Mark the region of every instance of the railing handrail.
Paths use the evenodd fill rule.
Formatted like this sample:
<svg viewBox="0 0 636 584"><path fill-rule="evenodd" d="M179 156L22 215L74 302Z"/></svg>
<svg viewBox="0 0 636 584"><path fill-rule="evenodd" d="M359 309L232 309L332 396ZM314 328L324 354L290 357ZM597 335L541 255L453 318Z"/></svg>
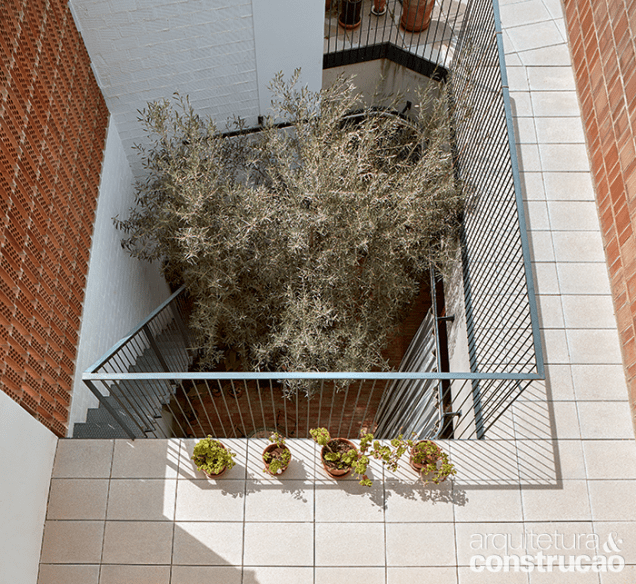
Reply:
<svg viewBox="0 0 636 584"><path fill-rule="evenodd" d="M172 301L182 293L185 289L185 285L183 285L171 295L138 324L126 335L115 344L92 365L83 372L82 379L89 379L86 374L92 374L101 367L123 347L142 331L143 328L168 306L172 303Z"/></svg>
<svg viewBox="0 0 636 584"><path fill-rule="evenodd" d="M294 380L302 379L321 380L343 379L360 380L396 380L405 379L422 380L426 379L453 380L537 380L544 379L537 373L510 373L438 372L148 372L126 373L92 373L86 372L82 378L86 380L119 381L126 380L153 381L210 380Z"/></svg>

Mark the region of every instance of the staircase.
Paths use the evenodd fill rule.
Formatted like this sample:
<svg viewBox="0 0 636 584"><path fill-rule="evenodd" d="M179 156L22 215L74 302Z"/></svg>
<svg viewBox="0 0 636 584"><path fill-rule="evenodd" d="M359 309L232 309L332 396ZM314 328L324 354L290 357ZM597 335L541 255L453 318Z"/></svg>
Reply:
<svg viewBox="0 0 636 584"><path fill-rule="evenodd" d="M111 386L110 391L111 395L105 399L138 438L160 437L170 433L163 406L168 405L177 388L173 383L154 381L152 382L119 382ZM91 438L98 439L129 438L128 434L119 425L101 402L98 407L88 409L85 423L74 423L73 438ZM189 363L184 362L183 351L179 349L179 343L184 344L178 327L174 323L158 335L154 339L165 364L173 371L187 371ZM147 347L128 368L128 373L151 372L164 372L165 368L152 347ZM128 395L128 401L135 404L134 408L128 406L128 411L122 408L115 396ZM159 430L160 424L163 429Z"/></svg>

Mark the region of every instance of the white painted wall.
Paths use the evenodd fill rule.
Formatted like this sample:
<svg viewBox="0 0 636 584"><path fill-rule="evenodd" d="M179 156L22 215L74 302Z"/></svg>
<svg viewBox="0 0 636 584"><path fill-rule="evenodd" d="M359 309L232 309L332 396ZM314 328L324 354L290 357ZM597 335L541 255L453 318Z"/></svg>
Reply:
<svg viewBox="0 0 636 584"><path fill-rule="evenodd" d="M322 85L322 70L324 35L324 3L313 0L252 0L260 115L267 115L271 102L271 93L268 88L269 83L278 72L282 71L288 79L297 67L302 71L299 85L307 85L310 90L318 92Z"/></svg>
<svg viewBox="0 0 636 584"><path fill-rule="evenodd" d="M133 176L123 146L111 116L105 148L97 210L96 215L77 355L69 425L69 436L75 422L83 422L88 408L97 406L97 400L81 381L81 374L111 347L161 303L169 294L169 289L160 274L157 266L131 258L120 246L122 233L114 228L112 218L117 215L127 217L129 208L134 204Z"/></svg>
<svg viewBox="0 0 636 584"><path fill-rule="evenodd" d="M303 69L303 81L316 91L321 86L324 14L324 5L312 0L135 0L70 0L69 4L88 51L96 77L118 129L135 175L142 174L137 154L130 149L133 144L145 141L142 128L137 119L138 113L150 101L171 97L175 90L187 96L198 113L211 116L221 127L234 115L243 117L249 126L255 126L259 115L266 114L270 99L265 88L275 73L282 70L289 75L297 66Z"/></svg>
<svg viewBox="0 0 636 584"><path fill-rule="evenodd" d="M50 481L57 441L56 436L28 413L5 393L0 390L0 584L36 584Z"/></svg>

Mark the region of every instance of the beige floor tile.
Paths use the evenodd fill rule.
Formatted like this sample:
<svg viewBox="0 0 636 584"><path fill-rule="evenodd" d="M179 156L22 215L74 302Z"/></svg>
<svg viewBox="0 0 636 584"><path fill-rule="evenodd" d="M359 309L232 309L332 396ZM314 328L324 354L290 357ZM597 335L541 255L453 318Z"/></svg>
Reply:
<svg viewBox="0 0 636 584"><path fill-rule="evenodd" d="M251 481L246 482L245 521L286 522L312 521L314 516L314 481L286 480L278 484L273 484Z"/></svg>
<svg viewBox="0 0 636 584"><path fill-rule="evenodd" d="M600 574L600 578L601 584L624 584L636 581L636 565L625 565L623 569L617 572L610 572L610 571Z"/></svg>
<svg viewBox="0 0 636 584"><path fill-rule="evenodd" d="M571 368L570 365L556 365L551 365L546 368L547 383L548 391L547 398L551 400L560 401L571 401L575 399Z"/></svg>
<svg viewBox="0 0 636 584"><path fill-rule="evenodd" d="M560 31L553 21L544 21L542 22L519 26L511 28L507 31L516 50L520 52L558 43L563 41Z"/></svg>
<svg viewBox="0 0 636 584"><path fill-rule="evenodd" d="M471 558L476 555L489 556L521 553L520 549L524 549L524 527L522 523L456 523L455 528L455 534L457 550L457 566L470 566Z"/></svg>
<svg viewBox="0 0 636 584"><path fill-rule="evenodd" d="M586 329L616 329L616 320L614 314L612 296L563 295L562 300L566 326L569 328Z"/></svg>
<svg viewBox="0 0 636 584"><path fill-rule="evenodd" d="M581 231L553 231L552 235L553 239L556 261L559 262L604 262L604 255L601 237L599 232Z"/></svg>
<svg viewBox="0 0 636 584"><path fill-rule="evenodd" d="M454 526L450 523L396 524L386 524L386 544L387 566L395 567L400 566L452 566L456 564L454 532Z"/></svg>
<svg viewBox="0 0 636 584"><path fill-rule="evenodd" d="M104 534L103 563L108 564L170 564L172 547L173 523L168 521L107 521Z"/></svg>
<svg viewBox="0 0 636 584"><path fill-rule="evenodd" d="M430 582L437 584L458 584L456 568L442 567L389 567L387 570L387 584L409 584Z"/></svg>
<svg viewBox="0 0 636 584"><path fill-rule="evenodd" d="M578 571L571 573L561 571L557 560L555 565L551 571L540 572L535 569L530 575L530 584L599 584L600 573L590 572L582 572ZM563 562L566 567L569 566L569 556L564 554Z"/></svg>
<svg viewBox="0 0 636 584"><path fill-rule="evenodd" d="M515 67L507 67L506 71L508 79L508 84L511 91L528 91L529 87L528 84L528 80L526 68L517 66Z"/></svg>
<svg viewBox="0 0 636 584"><path fill-rule="evenodd" d="M578 406L581 428L581 434L584 439L595 439L602 438L619 439L623 438L628 439L634 439L634 429L631 411L628 402L587 402L579 401Z"/></svg>
<svg viewBox="0 0 636 584"><path fill-rule="evenodd" d="M616 544L619 550L617 554L623 558L626 564L636 564L636 523L632 517L625 517L626 521L616 522L610 522L594 521L594 531L598 534L601 547L600 553L606 554L603 549L603 545L610 542L610 536Z"/></svg>
<svg viewBox="0 0 636 584"><path fill-rule="evenodd" d="M488 522L492 521L507 522L522 521L521 493L519 488L512 487L508 488L484 487L466 489L464 505L455 506L455 521L460 522Z"/></svg>
<svg viewBox="0 0 636 584"><path fill-rule="evenodd" d="M550 229L547 207L547 203L544 201L526 201L526 218L528 227L534 231L540 231L538 230L546 231Z"/></svg>
<svg viewBox="0 0 636 584"><path fill-rule="evenodd" d="M366 584L385 584L385 568L361 567L356 568L340 567L317 567L315 573L315 584L350 584L353 582L362 582Z"/></svg>
<svg viewBox="0 0 636 584"><path fill-rule="evenodd" d="M341 481L336 484L317 481L315 493L316 522L373 522L382 521L384 517L384 485L382 481L375 481L372 487L364 487L353 481ZM334 513L335 508L338 512Z"/></svg>
<svg viewBox="0 0 636 584"><path fill-rule="evenodd" d="M526 172L524 173L520 173L520 177L521 181L524 200L545 200L546 198L543 176L542 172Z"/></svg>
<svg viewBox="0 0 636 584"><path fill-rule="evenodd" d="M432 484L424 485L420 481L410 484L395 480L387 480L385 484L385 498L386 502L385 515L386 522L453 522L454 507L465 504L466 496L464 488L458 486L454 488L451 480L444 481L438 485Z"/></svg>
<svg viewBox="0 0 636 584"><path fill-rule="evenodd" d="M575 393L578 400L615 401L623 401L627 399L628 395L625 379L624 371L622 365L605 365L601 364L591 365L584 365L576 364L571 366Z"/></svg>
<svg viewBox="0 0 636 584"><path fill-rule="evenodd" d="M314 580L314 567L284 567L260 566L258 567L249 567L244 569L244 574L242 584L311 584Z"/></svg>
<svg viewBox="0 0 636 584"><path fill-rule="evenodd" d="M328 566L351 567L379 567L385 565L385 539L384 534L385 528L383 523L315 523L315 565L322 567Z"/></svg>
<svg viewBox="0 0 636 584"><path fill-rule="evenodd" d="M112 479L110 483L107 516L107 520L143 520L164 521L174 519L175 505L176 479Z"/></svg>
<svg viewBox="0 0 636 584"><path fill-rule="evenodd" d="M542 175L545 187L546 197L549 201L584 201L595 202L595 197L590 172L587 170L583 172L547 172Z"/></svg>
<svg viewBox="0 0 636 584"><path fill-rule="evenodd" d="M262 455L264 448L272 443L265 439L249 439L248 444L247 457L247 478L254 481L259 481L282 485L285 481L292 480L312 480L315 475L316 445L314 441L309 439L292 441L288 444L291 448L292 459L289 466L284 473L277 478L263 472L264 466Z"/></svg>
<svg viewBox="0 0 636 584"><path fill-rule="evenodd" d="M535 127L534 118L528 117L517 117L515 120L515 135L517 144L537 144L537 137Z"/></svg>
<svg viewBox="0 0 636 584"><path fill-rule="evenodd" d="M575 172L583 172L589 170L589 161L585 144L539 144L539 150L542 169L546 172L562 172L566 171Z"/></svg>
<svg viewBox="0 0 636 584"><path fill-rule="evenodd" d="M101 569L99 584L170 584L170 566L104 565Z"/></svg>
<svg viewBox="0 0 636 584"><path fill-rule="evenodd" d="M510 93L511 105L514 117L532 117L532 104L530 98L530 93L527 91L511 91ZM530 172L534 172L529 169L525 169Z"/></svg>
<svg viewBox="0 0 636 584"><path fill-rule="evenodd" d="M243 565L248 566L312 566L314 556L314 523L308 522L304 523L245 523Z"/></svg>
<svg viewBox="0 0 636 584"><path fill-rule="evenodd" d="M113 448L113 440L86 440L74 439L72 440L59 440L58 442L52 476L56 478L110 478Z"/></svg>
<svg viewBox="0 0 636 584"><path fill-rule="evenodd" d="M544 359L546 364L569 364L570 360L565 330L557 329L546 329L541 331L543 339Z"/></svg>
<svg viewBox="0 0 636 584"><path fill-rule="evenodd" d="M220 441L236 455L234 459L236 464L233 468L228 470L220 477L211 483L227 480L240 480L244 479L246 475L247 455L247 444L245 440L224 438ZM194 447L198 440L194 439L184 439L180 441L179 460L179 478L192 479L203 479L208 480L205 474L197 470L191 458Z"/></svg>
<svg viewBox="0 0 636 584"><path fill-rule="evenodd" d="M243 524L238 522L177 522L175 525L173 559L173 565L210 566L240 566L243 558Z"/></svg>
<svg viewBox="0 0 636 584"><path fill-rule="evenodd" d="M561 439L577 439L581 437L576 404L572 402L517 402L512 406L515 416L515 426L518 439L549 439L557 437Z"/></svg>
<svg viewBox="0 0 636 584"><path fill-rule="evenodd" d="M249 577L249 569L245 571L246 580L242 581L242 570L240 566L178 566L176 565L172 567L172 575L171 584L246 584L250 582Z"/></svg>
<svg viewBox="0 0 636 584"><path fill-rule="evenodd" d="M105 518L109 484L108 479L51 479L47 515L47 519L84 520L99 520Z"/></svg>
<svg viewBox="0 0 636 584"><path fill-rule="evenodd" d="M535 288L535 292L539 294L549 295L558 294L560 293L559 282L557 275L557 270L555 262L534 262L533 267Z"/></svg>
<svg viewBox="0 0 636 584"><path fill-rule="evenodd" d="M451 461L455 466L457 473L453 480L454 484L463 488L476 485L519 485L519 479L516 444L508 440L484 441L473 440L469 441L454 442L450 447Z"/></svg>
<svg viewBox="0 0 636 584"><path fill-rule="evenodd" d="M530 67L535 66L558 66L562 67L571 65L571 61L569 49L564 42L563 44L531 50L525 51L519 54L521 62L526 66Z"/></svg>
<svg viewBox="0 0 636 584"><path fill-rule="evenodd" d="M621 521L636 518L636 482L632 480L590 480L588 483L592 513L592 517L594 521Z"/></svg>
<svg viewBox="0 0 636 584"><path fill-rule="evenodd" d="M532 233L530 240L532 262L555 262L551 232L547 231L536 231Z"/></svg>
<svg viewBox="0 0 636 584"><path fill-rule="evenodd" d="M589 479L636 479L636 443L632 440L586 440L582 442L587 472Z"/></svg>
<svg viewBox="0 0 636 584"><path fill-rule="evenodd" d="M599 221L595 203L590 201L548 201L548 211L550 219L551 228L556 231L599 231Z"/></svg>
<svg viewBox="0 0 636 584"><path fill-rule="evenodd" d="M99 563L101 558L104 525L103 521L46 521L44 528L44 533L40 560L42 563L89 564Z"/></svg>
<svg viewBox="0 0 636 584"><path fill-rule="evenodd" d="M529 574L520 572L490 572L484 569L484 572L476 572L468 568L458 568L458 584L484 584L486 581L489 584L529 584Z"/></svg>
<svg viewBox="0 0 636 584"><path fill-rule="evenodd" d="M586 479L585 465L581 443L577 440L519 440L517 444L519 453L520 474L524 485L537 485L544 486L555 485L557 481L577 479L582 480Z"/></svg>
<svg viewBox="0 0 636 584"><path fill-rule="evenodd" d="M242 521L244 516L245 482L240 480L221 480L217 481L201 480L179 480L177 486L176 507L175 516L177 521Z"/></svg>
<svg viewBox="0 0 636 584"><path fill-rule="evenodd" d="M573 117L579 121L580 126L580 113L576 91L531 91L531 97L535 119ZM567 168L559 168L553 170L571 170ZM570 169L573 170L589 170L589 167L582 169Z"/></svg>
<svg viewBox="0 0 636 584"><path fill-rule="evenodd" d="M535 22L543 22L551 19L551 15L544 6L542 2L533 1L531 2L524 2L501 6L500 11L502 26L507 29L517 26Z"/></svg>
<svg viewBox="0 0 636 584"><path fill-rule="evenodd" d="M561 296L555 295L540 295L536 297L540 326L544 329L564 329L563 306L562 308Z"/></svg>
<svg viewBox="0 0 636 584"><path fill-rule="evenodd" d="M576 261L569 263L561 263L557 265L557 272L561 293L565 294L588 295L606 295L611 294L606 264L602 263L593 263Z"/></svg>
<svg viewBox="0 0 636 584"><path fill-rule="evenodd" d="M535 144L517 144L517 153L519 168L520 172L538 172L542 170L540 155L538 146ZM532 221L528 224L532 225Z"/></svg>
<svg viewBox="0 0 636 584"><path fill-rule="evenodd" d="M37 584L98 584L100 565L68 565L40 564L40 566Z"/></svg>
<svg viewBox="0 0 636 584"><path fill-rule="evenodd" d="M599 329L586 330L578 329L569 329L567 332L567 337L572 363L583 364L622 364L622 359L620 349L619 339L617 330Z"/></svg>
<svg viewBox="0 0 636 584"><path fill-rule="evenodd" d="M576 91L576 87L573 72L571 67L528 67L525 68L530 88L534 91Z"/></svg>
<svg viewBox="0 0 636 584"><path fill-rule="evenodd" d="M113 457L112 477L129 479L134 478L176 478L179 459L179 440L116 440Z"/></svg>
<svg viewBox="0 0 636 584"><path fill-rule="evenodd" d="M524 520L528 522L549 521L586 521L591 519L591 514L586 481L582 480L566 480L547 488L522 487L522 496Z"/></svg>

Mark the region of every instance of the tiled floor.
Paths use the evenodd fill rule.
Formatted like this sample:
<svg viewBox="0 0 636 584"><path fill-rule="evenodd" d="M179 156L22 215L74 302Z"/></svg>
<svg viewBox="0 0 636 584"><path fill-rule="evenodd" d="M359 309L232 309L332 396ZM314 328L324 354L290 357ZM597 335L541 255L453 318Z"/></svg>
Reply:
<svg viewBox="0 0 636 584"><path fill-rule="evenodd" d="M334 483L316 465L314 444L303 440L290 441L295 461L282 480L268 479L261 471L262 441L226 441L238 454L238 465L217 482L206 481L189 462L190 441L59 441L42 551L39 584L216 584L333 584L359 582L383 584L562 583L628 584L636 581L636 449L594 199L559 0L505 0L501 9L511 95L514 102L520 158L547 364L547 380L530 387L485 442L447 445L458 472L455 482L424 489L407 467L383 478L382 468L373 468L374 486L366 491L352 480ZM469 564L473 555L504 555L506 544L510 554L580 555L619 554L627 564L621 572L472 571ZM603 548L612 541L617 552Z"/></svg>

